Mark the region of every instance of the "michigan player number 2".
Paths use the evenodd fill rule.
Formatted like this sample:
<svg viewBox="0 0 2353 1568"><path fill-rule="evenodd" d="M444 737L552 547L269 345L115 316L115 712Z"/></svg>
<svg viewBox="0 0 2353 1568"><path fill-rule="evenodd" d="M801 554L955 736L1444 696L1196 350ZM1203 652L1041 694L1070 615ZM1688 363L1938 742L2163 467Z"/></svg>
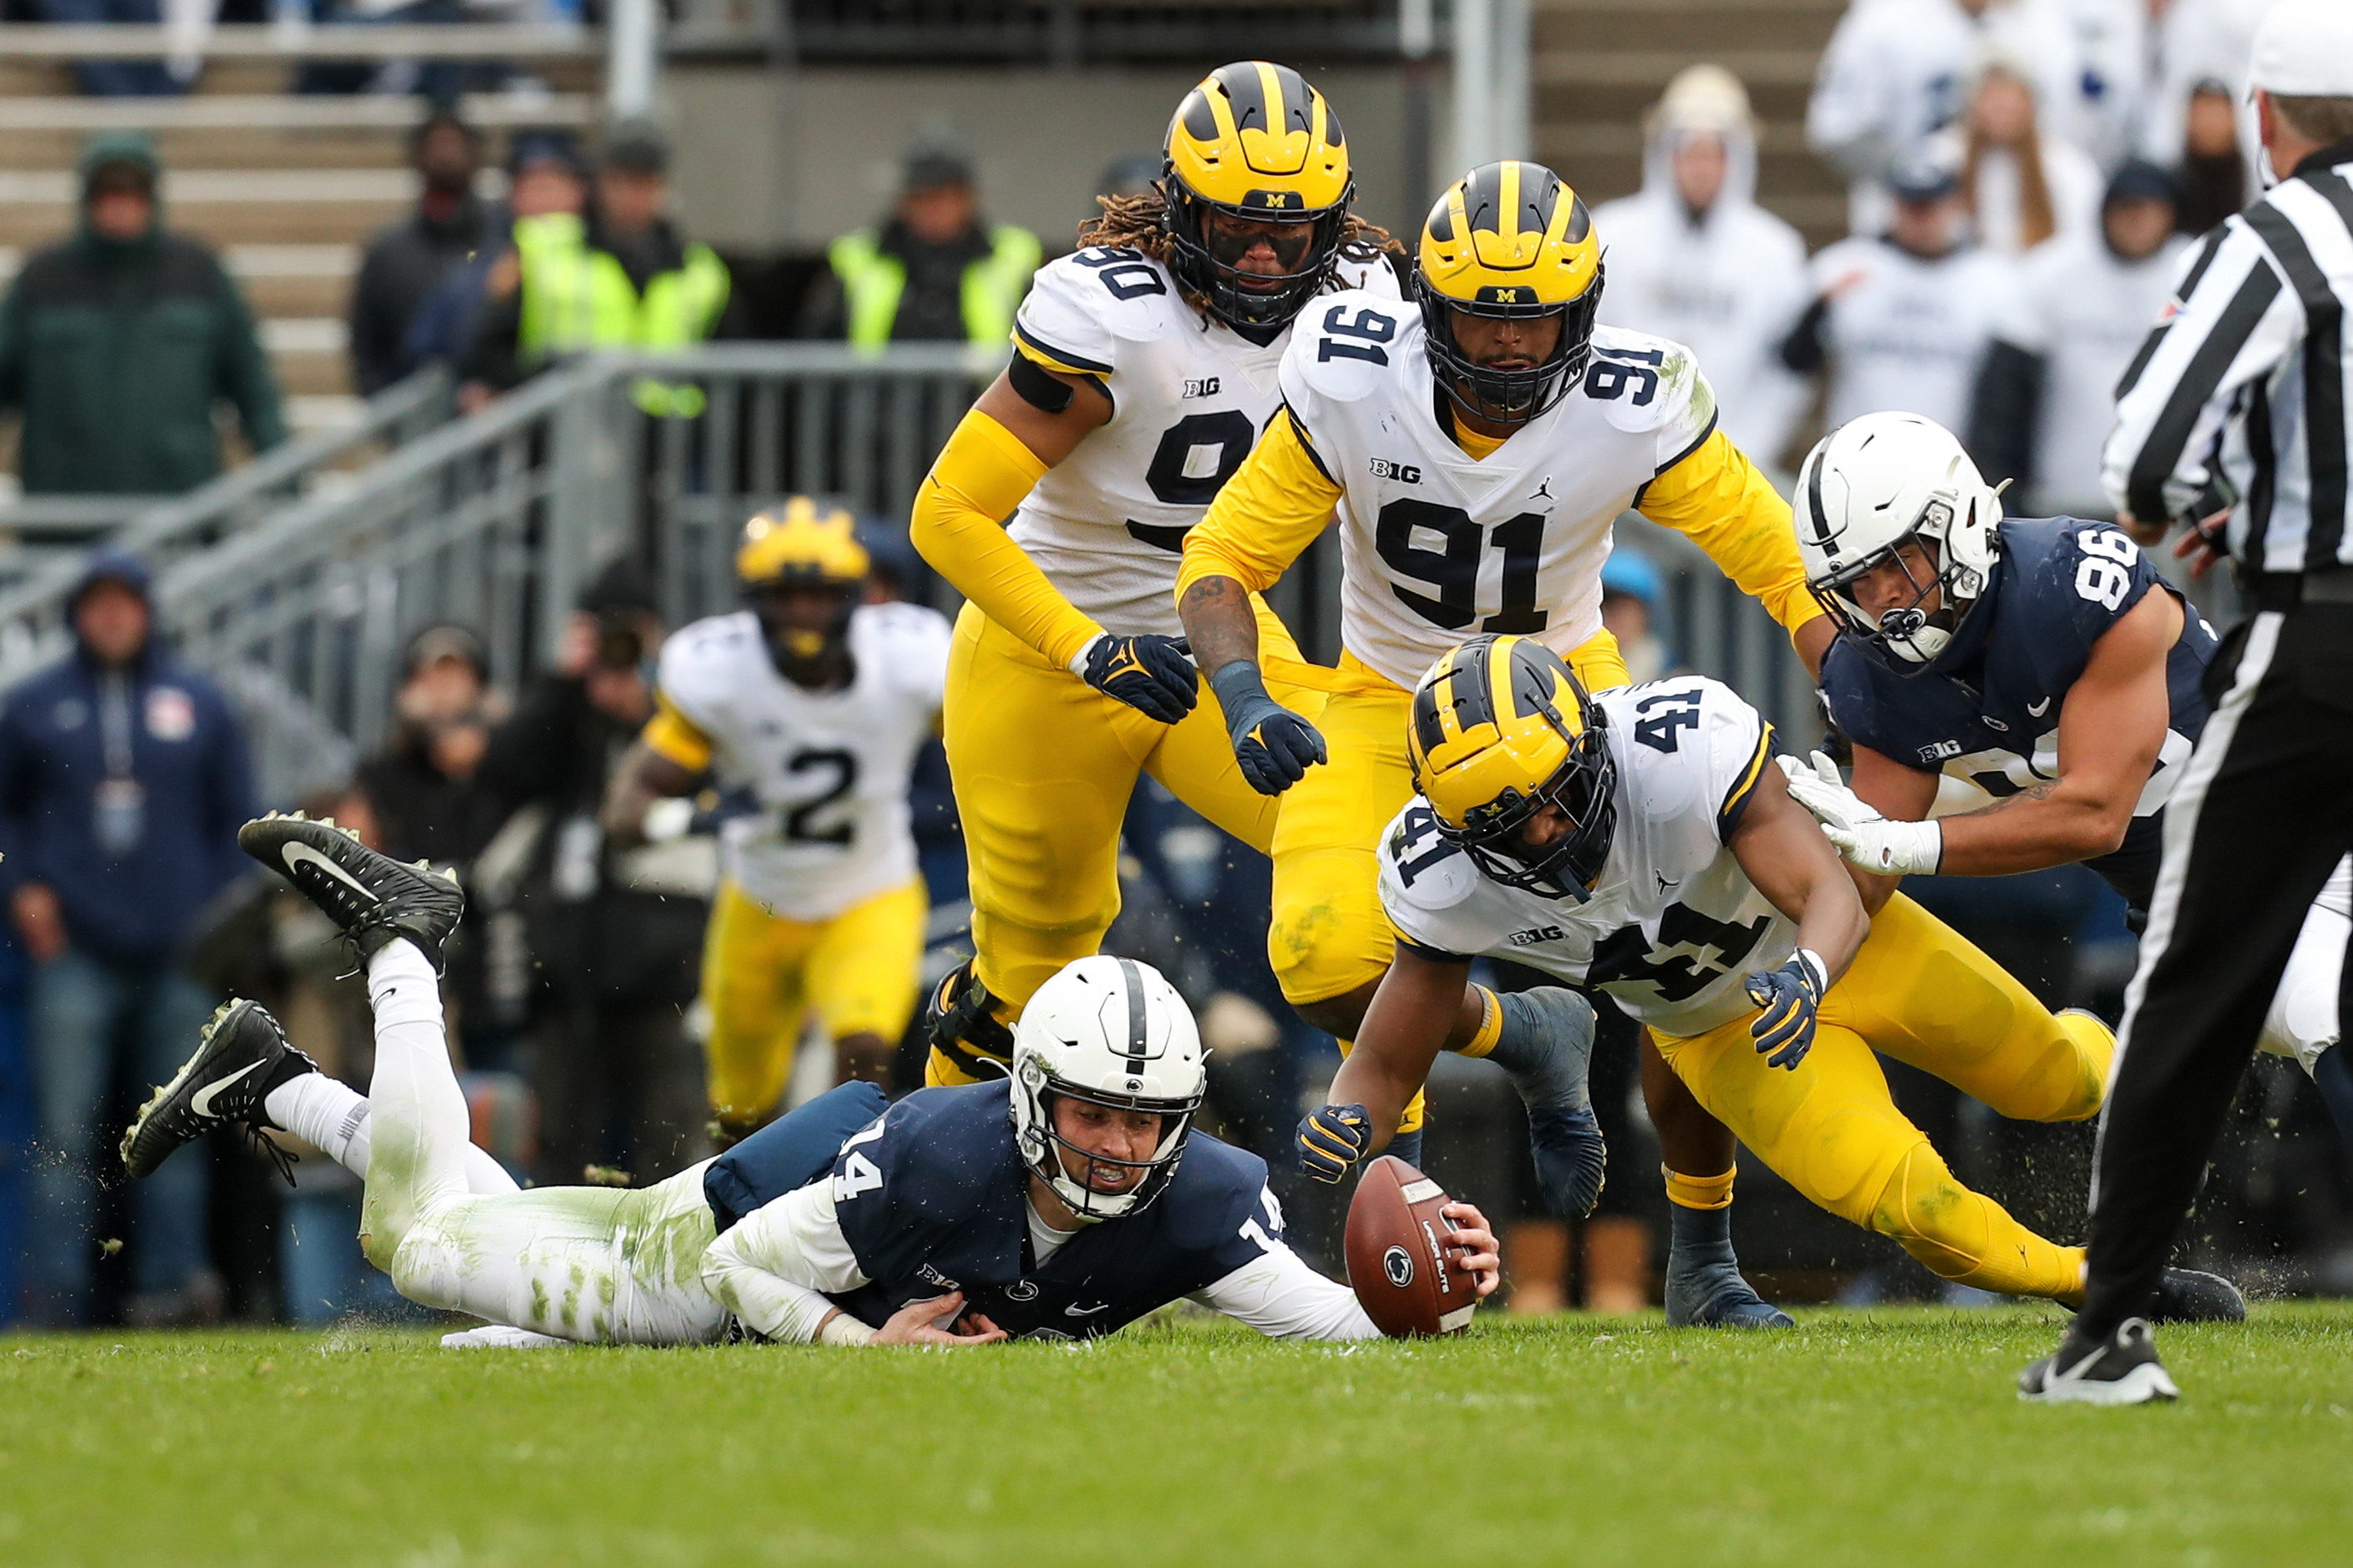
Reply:
<svg viewBox="0 0 2353 1568"><path fill-rule="evenodd" d="M856 784L860 770L858 757L848 749L811 748L794 752L786 762L786 772L797 778L806 774L831 774L829 785L816 796L784 809L781 821L781 835L787 842L847 847L854 838L854 823L846 816L833 821L818 821L818 814L848 795Z"/></svg>
<svg viewBox="0 0 2353 1568"><path fill-rule="evenodd" d="M1427 595L1395 583L1390 586L1398 600L1430 622L1449 630L1463 630L1476 622L1482 632L1528 635L1545 630L1549 616L1535 604L1545 516L1524 512L1486 530L1459 508L1408 498L1391 501L1379 510L1375 531L1377 553L1394 573L1426 584L1435 592ZM1482 563L1490 549L1502 552L1500 604L1482 620L1478 589ZM1443 548L1431 548L1416 535L1435 536Z"/></svg>

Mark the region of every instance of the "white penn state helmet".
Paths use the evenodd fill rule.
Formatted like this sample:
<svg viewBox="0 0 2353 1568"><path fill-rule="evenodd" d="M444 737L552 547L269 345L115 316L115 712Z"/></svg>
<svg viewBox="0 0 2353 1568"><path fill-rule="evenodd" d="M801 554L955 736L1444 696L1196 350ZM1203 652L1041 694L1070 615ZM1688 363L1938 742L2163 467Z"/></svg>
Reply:
<svg viewBox="0 0 2353 1568"><path fill-rule="evenodd" d="M1152 1203L1173 1179L1206 1085L1205 1057L1194 1018L1183 998L1156 969L1131 959L1097 954L1072 962L1042 984L1026 1005L1015 1030L1010 1115L1019 1156L1082 1221L1099 1221L1130 1214ZM1117 1110L1151 1112L1163 1118L1160 1140L1149 1159L1128 1163L1079 1150L1055 1131L1050 1100L1067 1097ZM1122 1193L1103 1193L1069 1173L1062 1155L1067 1150L1072 1167L1086 1173L1089 1163L1140 1170L1141 1178Z"/></svg>
<svg viewBox="0 0 2353 1568"><path fill-rule="evenodd" d="M1810 586L1821 605L1852 635L1879 644L1906 662L1926 663L1940 653L1985 588L1999 550L1994 527L2000 520L2000 489L1989 487L1957 438L1933 420L1905 412L1877 412L1852 420L1823 437L1805 458L1797 479L1795 514L1798 545ZM1871 618L1847 591L1851 584L1914 538L1935 542L1940 570L1928 581L1915 581L1915 602ZM1918 601L1941 587L1943 603L1933 613L1920 609Z"/></svg>

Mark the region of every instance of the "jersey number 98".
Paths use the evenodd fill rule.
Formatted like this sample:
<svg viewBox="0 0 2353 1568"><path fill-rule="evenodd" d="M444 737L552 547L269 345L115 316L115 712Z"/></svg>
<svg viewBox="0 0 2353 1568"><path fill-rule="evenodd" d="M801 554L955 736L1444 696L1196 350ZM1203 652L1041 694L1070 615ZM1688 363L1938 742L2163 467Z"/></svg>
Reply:
<svg viewBox="0 0 2353 1568"><path fill-rule="evenodd" d="M2084 556L2075 574L2075 587L2079 596L2113 612L2119 608L2133 582L2132 567L2140 553L2137 545L2115 529L2094 529L2081 531L2075 540Z"/></svg>

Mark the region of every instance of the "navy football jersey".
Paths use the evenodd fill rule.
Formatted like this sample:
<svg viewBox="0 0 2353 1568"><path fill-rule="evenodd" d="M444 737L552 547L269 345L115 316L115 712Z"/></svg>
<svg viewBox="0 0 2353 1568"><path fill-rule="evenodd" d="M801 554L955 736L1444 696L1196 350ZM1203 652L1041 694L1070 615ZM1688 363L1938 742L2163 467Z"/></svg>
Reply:
<svg viewBox="0 0 2353 1568"><path fill-rule="evenodd" d="M1282 1226L1261 1159L1198 1131L1192 1134L1167 1189L1137 1213L1083 1226L1039 1266L1030 1253L1026 1208L1027 1176L1012 1136L1008 1080L912 1093L843 1145L830 1170L838 1222L870 1284L833 1300L849 1313L878 1329L905 1303L961 1289L969 1310L985 1314L1017 1339L1075 1339L1103 1335L1248 1266L1274 1248Z"/></svg>
<svg viewBox="0 0 2353 1568"><path fill-rule="evenodd" d="M1940 772L2000 799L2057 776L2060 710L2099 637L2153 589L2169 593L2137 545L2113 525L2069 518L2009 521L1998 525L1998 556L1984 593L1945 650L1923 668L1852 636L1839 637L1822 659L1822 695L1832 723L1850 739L1906 766ZM2162 809L2208 716L2200 681L2217 644L2213 630L2185 603L2185 627L2168 658L2168 731L2121 847L2086 864L2107 879L2135 909L2147 909L2160 855Z"/></svg>

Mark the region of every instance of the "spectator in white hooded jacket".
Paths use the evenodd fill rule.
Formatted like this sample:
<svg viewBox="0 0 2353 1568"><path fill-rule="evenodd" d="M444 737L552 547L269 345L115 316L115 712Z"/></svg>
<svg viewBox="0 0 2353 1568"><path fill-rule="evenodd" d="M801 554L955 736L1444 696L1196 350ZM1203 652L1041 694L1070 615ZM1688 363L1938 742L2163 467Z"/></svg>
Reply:
<svg viewBox="0 0 2353 1568"><path fill-rule="evenodd" d="M1891 220L1887 172L1920 160L1932 135L1961 118L1973 65L1989 46L2034 62L2036 96L2046 110L2046 129L2073 136L2083 118L2084 71L2076 33L2053 0L1857 0L1842 17L1819 66L1807 115L1807 142L1850 179L1850 234L1867 237L1882 232Z"/></svg>
<svg viewBox="0 0 2353 1568"><path fill-rule="evenodd" d="M1642 191L1599 207L1593 220L1608 248L1609 280L1599 306L1600 322L1660 335L1692 347L1716 393L1723 427L1741 449L1767 467L1776 467L1810 398L1807 384L1782 365L1778 349L1810 300L1804 242L1793 226L1757 205L1757 136L1746 92L1737 78L1719 66L1703 63L1678 74L1649 117Z"/></svg>
<svg viewBox="0 0 2353 1568"><path fill-rule="evenodd" d="M1979 377L1966 443L1989 480L2014 479L2024 495L2010 508L2021 515L2105 519L2114 512L2101 483L2101 452L2114 420L2113 390L2171 296L2189 239L2174 233L2176 187L2166 172L2145 161L2129 161L2120 167L2106 187L2100 230L2042 246L2021 265L2018 306L1997 336Z"/></svg>

